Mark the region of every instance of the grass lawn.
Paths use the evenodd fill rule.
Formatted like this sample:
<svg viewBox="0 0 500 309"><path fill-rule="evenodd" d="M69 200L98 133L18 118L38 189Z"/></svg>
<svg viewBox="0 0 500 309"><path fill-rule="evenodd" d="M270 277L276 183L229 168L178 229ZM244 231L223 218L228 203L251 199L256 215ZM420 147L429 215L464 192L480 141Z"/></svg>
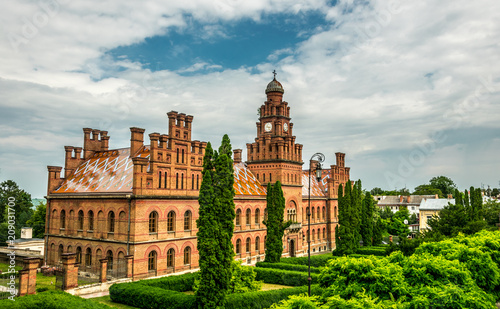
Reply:
<svg viewBox="0 0 500 309"><path fill-rule="evenodd" d="M129 309L135 309L136 307L129 306L124 304L116 303L111 300L109 295L105 296L94 298L89 299L94 302L105 304L109 306L114 308Z"/></svg>
<svg viewBox="0 0 500 309"><path fill-rule="evenodd" d="M2 272L3 273L7 272L9 268L9 264L5 263L0 263L0 269ZM22 269L24 267L20 266L15 266L15 270L17 271Z"/></svg>
<svg viewBox="0 0 500 309"><path fill-rule="evenodd" d="M286 288L294 288L291 286L287 286L283 285L273 284L264 283L261 290L264 291L270 290L274 290ZM182 293L185 293L183 294L194 295L194 291L187 291Z"/></svg>
<svg viewBox="0 0 500 309"><path fill-rule="evenodd" d="M37 273L36 288L46 287L49 290L55 290L56 276L45 276L40 273Z"/></svg>

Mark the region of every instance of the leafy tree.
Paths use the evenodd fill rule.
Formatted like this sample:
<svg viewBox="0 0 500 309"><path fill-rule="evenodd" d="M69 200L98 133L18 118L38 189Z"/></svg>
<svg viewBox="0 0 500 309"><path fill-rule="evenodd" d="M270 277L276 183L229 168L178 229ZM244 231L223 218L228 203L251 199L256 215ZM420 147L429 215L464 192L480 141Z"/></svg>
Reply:
<svg viewBox="0 0 500 309"><path fill-rule="evenodd" d="M418 218L416 214L414 212L410 217L409 222L410 226L412 224L417 224L418 222Z"/></svg>
<svg viewBox="0 0 500 309"><path fill-rule="evenodd" d="M371 246L373 240L374 218L375 207L373 198L370 192L366 192L365 196L362 202L361 220L361 224L360 231L364 246Z"/></svg>
<svg viewBox="0 0 500 309"><path fill-rule="evenodd" d="M499 219L500 213L500 202L496 201L488 201L483 205L484 209L483 212L486 223L490 226L496 229L498 224L500 223Z"/></svg>
<svg viewBox="0 0 500 309"><path fill-rule="evenodd" d="M402 237L406 237L409 233L408 225L403 222L406 220L409 222L409 212L406 207L401 207L401 209L395 213L387 227L388 234L395 235Z"/></svg>
<svg viewBox="0 0 500 309"><path fill-rule="evenodd" d="M15 233L15 237L16 239L20 238L20 232L22 227L26 226L27 222L33 214L31 198L30 194L23 190L12 180L8 180L0 183L0 246L5 246L8 235L9 221L14 221ZM9 199L14 203L13 207L9 208Z"/></svg>
<svg viewBox="0 0 500 309"><path fill-rule="evenodd" d="M344 190L342 185L339 185L338 195L339 211L339 223L336 228L336 248L334 252L335 255L351 254L355 253L358 247L361 236L359 231L360 225L361 197L362 192L361 189L361 184L358 180L352 187L351 181L348 179Z"/></svg>
<svg viewBox="0 0 500 309"><path fill-rule="evenodd" d="M496 197L500 194L500 190L497 188L493 188L491 192L491 196Z"/></svg>
<svg viewBox="0 0 500 309"><path fill-rule="evenodd" d="M453 204L449 203L439 213L439 217L434 217L427 221L430 228L434 231L446 236L451 237L458 235L458 233L463 231L463 228L467 225L468 221L464 205L457 203Z"/></svg>
<svg viewBox="0 0 500 309"><path fill-rule="evenodd" d="M434 188L441 190L442 193L446 196L446 195L454 193L456 186L454 182L449 178L445 176L436 176L438 177L434 177L429 181L431 186Z"/></svg>
<svg viewBox="0 0 500 309"><path fill-rule="evenodd" d="M42 202L40 202L37 206L37 207L33 215L26 223L29 226L33 228L33 237L36 238L43 238L45 233L45 229L46 209L46 203Z"/></svg>
<svg viewBox="0 0 500 309"><path fill-rule="evenodd" d="M223 307L229 289L232 276L232 264L234 253L231 240L234 228L234 192L233 185L234 179L232 165L230 139L225 135L218 153L213 150L209 142L206 147L203 165L203 174L199 197L199 217L197 221L198 231L197 247L199 251L200 279L199 287L196 293L196 299L199 308L212 308Z"/></svg>
<svg viewBox="0 0 500 309"><path fill-rule="evenodd" d="M378 245L382 243L384 233L386 232L386 227L385 220L383 220L379 215L376 219L373 230L373 240L372 244L374 245Z"/></svg>
<svg viewBox="0 0 500 309"><path fill-rule="evenodd" d="M386 207L381 211L380 216L383 219L393 219L391 218L395 215L394 214L390 208L388 207Z"/></svg>
<svg viewBox="0 0 500 309"><path fill-rule="evenodd" d="M416 195L433 195L437 194L441 197L443 197L443 194L441 190L432 186L433 185L428 184L424 184L416 187L414 192L411 194Z"/></svg>
<svg viewBox="0 0 500 309"><path fill-rule="evenodd" d="M378 187L373 188L370 192L371 194L375 196L376 195L383 195L384 191L384 190Z"/></svg>
<svg viewBox="0 0 500 309"><path fill-rule="evenodd" d="M278 263L280 260L283 250L283 243L282 241L285 229L293 222L289 221L285 222L284 217L285 201L280 181L277 181L273 186L268 182L267 191L267 219L264 223L267 229L266 244L266 253L265 262Z"/></svg>

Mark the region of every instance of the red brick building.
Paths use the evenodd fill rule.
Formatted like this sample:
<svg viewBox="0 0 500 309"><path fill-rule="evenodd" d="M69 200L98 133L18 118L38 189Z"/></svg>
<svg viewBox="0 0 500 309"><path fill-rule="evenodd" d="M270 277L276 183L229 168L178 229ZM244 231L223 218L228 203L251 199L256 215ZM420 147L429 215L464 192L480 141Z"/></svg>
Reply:
<svg viewBox="0 0 500 309"><path fill-rule="evenodd" d="M149 133L149 146L144 143L144 128L131 128L130 149L110 149L108 132L85 128L83 148L66 146L64 173L61 178L62 167L49 166L47 223L46 234L46 261L50 264L56 263L63 253L76 252L82 267L90 268L99 264L99 259L107 257L112 262L132 254L134 262L133 275L137 278L175 272L198 267L198 253L196 246L198 207L197 199L201 182L202 162L206 143L191 140L193 116L172 111L168 113L168 134ZM303 170L302 145L296 143L288 103L282 100L284 92L282 85L275 78L266 88L267 101L261 106L255 142L247 144L247 161L242 163L242 149L234 149L234 161L236 220L233 241L237 258L251 264L264 259L266 229L262 222L266 213L266 184L279 180L282 184L286 202L285 218L296 222L284 233L284 256L302 255L307 253L308 170ZM336 152L336 165L323 169L323 180L311 179L311 230L312 252L331 250L335 247L334 229L337 223L337 187L349 179L349 168L344 166L345 154Z"/></svg>

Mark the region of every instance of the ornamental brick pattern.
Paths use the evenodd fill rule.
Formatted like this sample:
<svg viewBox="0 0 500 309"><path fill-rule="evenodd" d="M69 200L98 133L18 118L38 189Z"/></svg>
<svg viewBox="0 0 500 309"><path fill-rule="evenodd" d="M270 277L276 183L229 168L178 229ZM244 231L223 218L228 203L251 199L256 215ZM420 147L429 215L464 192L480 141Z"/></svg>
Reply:
<svg viewBox="0 0 500 309"><path fill-rule="evenodd" d="M65 253L75 253L77 266L86 270L98 270L102 259L106 257L112 268L118 261L127 258L127 265L133 264L132 269L128 268L127 275L136 279L198 268L197 238L198 196L201 183L203 160L206 142L191 140L193 116L172 111L168 114L168 134L149 133L149 146L144 143L144 129L131 127L130 148L109 149L109 132L85 128L83 147L65 146L65 167L48 166L48 202L45 257L48 264L57 264ZM284 256L306 254L308 191L308 170L303 170L302 145L295 143L288 103L281 100L284 92L282 85L275 79L266 88L267 100L261 107L255 142L247 145L247 162L242 162L242 149L234 149L235 201L236 216L233 242L237 258L251 264L264 259L266 228L263 222L266 215L266 184L281 180L286 202L285 218L296 222L284 233ZM337 152L335 165L323 170L321 182L311 179L311 242L312 252L332 250L334 246L334 232L337 221L338 208L336 187L349 179L349 168L344 166L345 155Z"/></svg>

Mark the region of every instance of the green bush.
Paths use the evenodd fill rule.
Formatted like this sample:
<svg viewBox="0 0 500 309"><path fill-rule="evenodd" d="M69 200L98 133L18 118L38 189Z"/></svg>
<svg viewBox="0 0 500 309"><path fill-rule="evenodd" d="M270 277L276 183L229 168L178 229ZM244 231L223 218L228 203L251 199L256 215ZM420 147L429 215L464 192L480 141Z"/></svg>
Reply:
<svg viewBox="0 0 500 309"><path fill-rule="evenodd" d="M272 268L286 270L305 272L308 272L308 266L306 265L301 265L282 263L276 263L258 262L257 264L256 262L256 267L267 268ZM316 267L311 267L311 273L320 273L320 268Z"/></svg>
<svg viewBox="0 0 500 309"><path fill-rule="evenodd" d="M88 309L112 309L109 306L78 297L61 291L48 291L43 293L20 297L16 297L14 301L8 299L0 300L0 308L5 309L65 309L69 308Z"/></svg>
<svg viewBox="0 0 500 309"><path fill-rule="evenodd" d="M319 255L311 256L311 266L314 267L321 267L326 265L329 260L336 258L337 257L330 255L332 254L321 254L323 255ZM308 265L308 258L307 256L305 257L301 257L281 258L280 263L292 264L301 265Z"/></svg>
<svg viewBox="0 0 500 309"><path fill-rule="evenodd" d="M387 246L375 246L371 247L361 247L357 249L356 253L362 255L369 255L382 256L386 256L386 250Z"/></svg>
<svg viewBox="0 0 500 309"><path fill-rule="evenodd" d="M148 279L135 282L137 284L156 287L168 290L176 291L181 292L187 291L191 291L193 287L195 281L199 273L186 273L188 274L170 276L156 279Z"/></svg>
<svg viewBox="0 0 500 309"><path fill-rule="evenodd" d="M36 292L38 293L47 291L50 289L47 287L38 287L40 288L36 288Z"/></svg>
<svg viewBox="0 0 500 309"><path fill-rule="evenodd" d="M181 292L169 290L154 286L141 284L139 280L139 282L130 283L114 284L109 288L110 296L112 301L129 305L135 307L146 309L155 308L160 309L165 308L180 309L195 308L195 295L188 295Z"/></svg>
<svg viewBox="0 0 500 309"><path fill-rule="evenodd" d="M405 280L403 273L403 269L398 263L394 263L385 258L379 259L372 256L367 256L363 258L353 258L345 256L331 261L323 270L319 276L319 282L321 287L325 288L325 292L324 297L338 295L345 299L349 299L359 293L366 291L367 295L383 300L387 300L393 298L397 299L404 295L407 295L409 287Z"/></svg>
<svg viewBox="0 0 500 309"><path fill-rule="evenodd" d="M263 281L266 283L277 284L291 286L299 286L308 285L308 273L284 270L267 268L262 268L256 267L255 270L257 274L256 280ZM318 274L311 273L311 277L312 279L311 284L317 283Z"/></svg>

